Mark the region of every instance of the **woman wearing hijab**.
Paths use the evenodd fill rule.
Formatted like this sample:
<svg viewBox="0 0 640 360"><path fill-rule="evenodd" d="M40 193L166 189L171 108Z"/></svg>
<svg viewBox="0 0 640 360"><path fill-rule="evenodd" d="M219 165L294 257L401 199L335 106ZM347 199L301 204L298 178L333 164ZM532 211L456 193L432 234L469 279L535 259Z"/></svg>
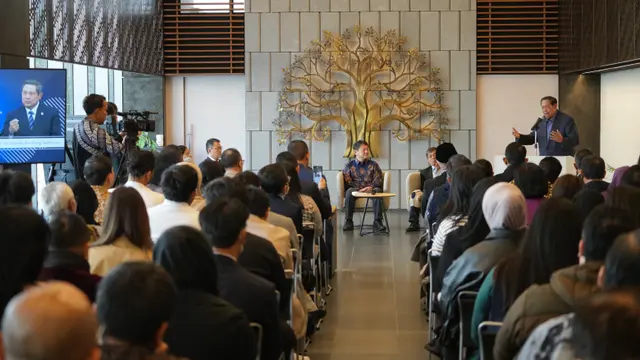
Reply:
<svg viewBox="0 0 640 360"><path fill-rule="evenodd" d="M527 206L525 198L519 188L509 183L497 183L489 188L482 199L482 210L490 232L484 240L464 252L451 266L445 273L442 290L440 294L440 308L444 310L442 331L439 337L440 343L449 355L449 351L457 352L457 326L458 322L457 295L463 291L478 291L488 272L498 263L516 252L520 244L526 226L527 212Z"/></svg>
<svg viewBox="0 0 640 360"><path fill-rule="evenodd" d="M178 226L165 231L154 246L153 261L162 267L171 275L178 290L178 298L177 305L164 339L173 354L195 360L223 359L256 360L256 342L245 313L218 297L217 270L212 250L201 232L188 226Z"/></svg>
<svg viewBox="0 0 640 360"><path fill-rule="evenodd" d="M602 194L606 197L610 196L614 189L620 186L621 184L622 179L624 175L630 168L629 166L621 166L614 171L612 178L612 180L608 188L606 193Z"/></svg>

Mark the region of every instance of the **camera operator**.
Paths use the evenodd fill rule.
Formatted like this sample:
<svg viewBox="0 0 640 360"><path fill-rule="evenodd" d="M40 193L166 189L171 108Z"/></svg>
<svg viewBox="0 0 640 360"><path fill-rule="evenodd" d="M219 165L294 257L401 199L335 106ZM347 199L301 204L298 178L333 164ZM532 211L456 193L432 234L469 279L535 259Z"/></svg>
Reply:
<svg viewBox="0 0 640 360"><path fill-rule="evenodd" d="M87 114L86 118L76 125L74 129L73 144L74 157L76 161L75 168L78 175L82 177L84 165L87 159L94 155L100 154L113 157L119 155L123 150L122 142L115 139L103 128L99 126L104 124L107 117L107 111L108 103L103 95L91 94L84 98L83 103L83 108Z"/></svg>

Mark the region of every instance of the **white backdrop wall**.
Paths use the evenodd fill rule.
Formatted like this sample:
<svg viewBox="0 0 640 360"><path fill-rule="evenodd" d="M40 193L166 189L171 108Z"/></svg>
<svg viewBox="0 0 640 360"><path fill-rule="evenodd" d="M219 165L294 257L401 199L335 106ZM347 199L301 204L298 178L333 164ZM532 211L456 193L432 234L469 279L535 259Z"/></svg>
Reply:
<svg viewBox="0 0 640 360"><path fill-rule="evenodd" d="M640 68L601 74L601 128L600 143L601 155L609 165L616 167L635 164L640 153L640 141L636 138L640 132Z"/></svg>
<svg viewBox="0 0 640 360"><path fill-rule="evenodd" d="M511 132L513 126L522 133L527 133L537 118L541 116L540 99L545 96L551 96L558 97L558 75L479 75L477 79L477 157L493 161L495 155L504 154L504 149L513 139ZM532 146L527 146L527 153L532 155L536 153Z"/></svg>
<svg viewBox="0 0 640 360"><path fill-rule="evenodd" d="M164 143L183 144L189 146L197 162L202 161L206 156L205 144L207 139L214 137L220 139L224 148L236 147L242 154L246 148L245 115L245 75L217 75L208 76L166 77L166 93L167 108L166 131Z"/></svg>

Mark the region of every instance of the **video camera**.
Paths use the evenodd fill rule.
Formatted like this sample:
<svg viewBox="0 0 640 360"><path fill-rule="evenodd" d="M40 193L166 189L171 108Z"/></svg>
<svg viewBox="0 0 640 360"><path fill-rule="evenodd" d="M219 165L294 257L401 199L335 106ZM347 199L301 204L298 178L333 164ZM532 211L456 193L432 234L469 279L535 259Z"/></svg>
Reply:
<svg viewBox="0 0 640 360"><path fill-rule="evenodd" d="M131 110L127 112L118 112L117 114L123 118L123 120L118 122L118 132L125 132L125 133L137 136L139 131L151 132L155 131L156 125L154 120L149 119L149 116L152 115L159 114L156 112Z"/></svg>

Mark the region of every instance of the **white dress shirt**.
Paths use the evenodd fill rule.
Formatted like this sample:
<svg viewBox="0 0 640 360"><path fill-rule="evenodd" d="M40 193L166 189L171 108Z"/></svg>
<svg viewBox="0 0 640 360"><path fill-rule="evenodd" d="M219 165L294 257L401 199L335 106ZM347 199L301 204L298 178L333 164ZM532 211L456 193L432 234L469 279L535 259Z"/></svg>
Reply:
<svg viewBox="0 0 640 360"><path fill-rule="evenodd" d="M128 187L136 189L143 199L147 209L154 207L160 204L164 201L164 196L161 194L153 191L146 186L140 183L135 181L129 180L123 186Z"/></svg>
<svg viewBox="0 0 640 360"><path fill-rule="evenodd" d="M163 203L148 210L152 240L156 242L161 235L168 229L177 226L189 226L199 230L201 229L199 222L199 212L186 203L173 201L165 199Z"/></svg>

